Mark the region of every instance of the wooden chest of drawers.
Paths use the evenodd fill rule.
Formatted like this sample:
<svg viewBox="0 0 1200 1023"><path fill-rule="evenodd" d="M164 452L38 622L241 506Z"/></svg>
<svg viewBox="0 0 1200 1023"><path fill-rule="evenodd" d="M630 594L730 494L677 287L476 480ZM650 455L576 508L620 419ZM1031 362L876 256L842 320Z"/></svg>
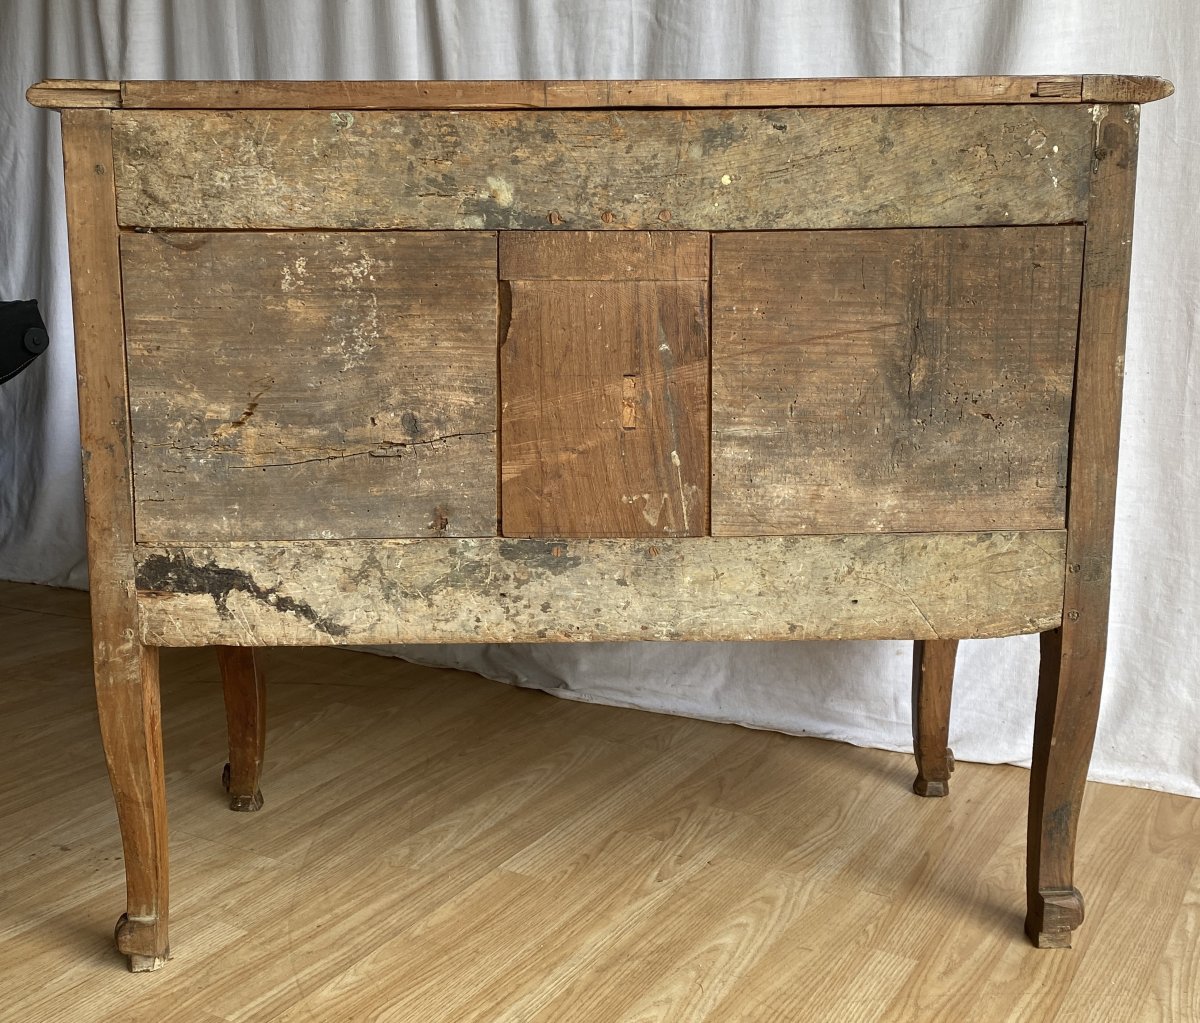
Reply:
<svg viewBox="0 0 1200 1023"><path fill-rule="evenodd" d="M1028 933L1040 945L1066 945L1083 912L1072 869L1075 828L1095 727L1103 665L1139 104L1170 93L1158 79L1090 77L609 83L41 83L29 98L63 113L99 707L125 847L129 902L117 939L135 969L154 969L168 956L166 833L156 649L176 645L219 646L231 732L230 788L236 809L257 809L263 740L263 678L252 649L262 645L656 639L913 638L917 792L944 795L953 761L945 743L956 640L1039 632L1044 640L1030 799Z"/></svg>

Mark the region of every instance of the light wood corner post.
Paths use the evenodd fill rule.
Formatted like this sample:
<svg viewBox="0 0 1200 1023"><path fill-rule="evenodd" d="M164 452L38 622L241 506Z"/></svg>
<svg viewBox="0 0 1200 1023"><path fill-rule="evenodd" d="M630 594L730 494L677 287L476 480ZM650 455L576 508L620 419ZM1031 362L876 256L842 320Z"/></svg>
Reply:
<svg viewBox="0 0 1200 1023"><path fill-rule="evenodd" d="M1130 105L1094 106L1095 143L1087 220L1068 487L1068 530L1064 609L1061 628L1042 635L1029 805L1026 933L1038 947L1070 947L1071 931L1083 921L1083 898L1074 884L1073 869L1077 827L1098 716L1107 638L1112 543L1139 118L1139 107Z"/></svg>
<svg viewBox="0 0 1200 1023"><path fill-rule="evenodd" d="M104 109L65 109L62 113L63 142L85 492L95 680L102 737L121 830L127 883L127 907L116 927L116 944L135 972L158 969L168 958L168 853L157 648L140 643L134 585L134 525L129 450L130 441L118 234L111 136L111 111Z"/></svg>

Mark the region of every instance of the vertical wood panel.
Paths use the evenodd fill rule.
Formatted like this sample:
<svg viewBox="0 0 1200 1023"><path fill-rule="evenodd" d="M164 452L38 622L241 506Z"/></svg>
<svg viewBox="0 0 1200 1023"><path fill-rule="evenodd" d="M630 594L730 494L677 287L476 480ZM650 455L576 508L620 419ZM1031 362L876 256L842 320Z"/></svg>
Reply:
<svg viewBox="0 0 1200 1023"><path fill-rule="evenodd" d="M502 518L504 535L534 537L695 536L707 533L708 417L707 279L665 280L677 270L673 245L668 262L646 266L654 248L644 235L595 236L557 235L546 254L530 253L542 236L501 240L501 265L545 276L557 262L561 279L510 280L511 316L501 348L502 434ZM688 265L694 274L698 252L707 257L706 239L690 239ZM585 272L608 273L610 280L573 279ZM632 274L649 279L615 279L616 275ZM610 259L606 264L597 258L597 247Z"/></svg>
<svg viewBox="0 0 1200 1023"><path fill-rule="evenodd" d="M496 241L491 233L397 235L305 233L126 234L123 243L139 539L239 539L495 535Z"/></svg>
<svg viewBox="0 0 1200 1023"><path fill-rule="evenodd" d="M714 236L713 389L713 532L722 535L804 532L1050 528L1063 525L1068 424L1079 295L1082 227L820 232L740 233Z"/></svg>

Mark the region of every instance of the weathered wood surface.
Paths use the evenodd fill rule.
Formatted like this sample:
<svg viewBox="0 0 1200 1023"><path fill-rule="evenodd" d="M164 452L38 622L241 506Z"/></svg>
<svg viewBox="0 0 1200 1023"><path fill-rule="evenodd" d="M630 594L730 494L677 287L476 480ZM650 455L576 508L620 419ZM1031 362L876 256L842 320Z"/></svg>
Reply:
<svg viewBox="0 0 1200 1023"><path fill-rule="evenodd" d="M707 233L654 230L641 232L572 232L548 233L504 232L499 238L499 277L504 280L663 281L709 280L710 237Z"/></svg>
<svg viewBox="0 0 1200 1023"><path fill-rule="evenodd" d="M715 230L1057 223L1083 220L1090 163L1091 112L1085 106L1027 106L657 111L651 110L442 113L347 111L120 111L114 114L119 213L123 225L170 228L673 229Z"/></svg>
<svg viewBox="0 0 1200 1023"><path fill-rule="evenodd" d="M122 105L127 108L218 108L487 109L524 108L721 107L923 105L993 103L1079 102L1082 76L991 76L733 80L515 81L281 82L128 81L121 83Z"/></svg>
<svg viewBox="0 0 1200 1023"><path fill-rule="evenodd" d="M1060 621L1065 537L1061 530L1000 533L856 535L805 537L548 540L482 539L266 543L203 547L153 546L139 548L138 595L144 640L172 647L209 644L307 645L409 642L946 638L1004 636L1050 629Z"/></svg>
<svg viewBox="0 0 1200 1023"><path fill-rule="evenodd" d="M116 81L55 79L43 81L29 87L26 92L26 99L32 106L60 109L89 108L117 108L121 106L121 83Z"/></svg>
<svg viewBox="0 0 1200 1023"><path fill-rule="evenodd" d="M990 76L732 80L523 81L170 81L81 82L48 79L29 88L27 98L33 105L58 108L88 105L121 106L126 108L271 109L502 109L507 108L849 106L893 105L1073 103L1083 100L1149 102L1172 94L1171 83L1149 76L1095 75ZM92 92L104 97L102 103L95 101Z"/></svg>
<svg viewBox="0 0 1200 1023"><path fill-rule="evenodd" d="M196 540L496 534L496 238L490 234L215 234L128 234L122 239L139 540Z"/></svg>
<svg viewBox="0 0 1200 1023"><path fill-rule="evenodd" d="M1099 711L1107 640L1113 534L1139 122L1137 106L1099 108L1095 131L1095 160L1084 263L1074 417L1072 421L1067 566L1062 630L1043 637L1030 784L1027 934L1041 947L1070 946L1071 931L1083 921L1083 899L1074 885L1075 837Z"/></svg>
<svg viewBox="0 0 1200 1023"><path fill-rule="evenodd" d="M1159 77L1118 75L1082 75L1081 99L1086 102L1141 104L1152 102L1169 97L1174 93L1174 85L1169 81Z"/></svg>
<svg viewBox="0 0 1200 1023"><path fill-rule="evenodd" d="M1061 227L869 232L736 233L714 236L712 526L715 535L1059 528L1064 522L1067 451L1083 228Z"/></svg>
<svg viewBox="0 0 1200 1023"><path fill-rule="evenodd" d="M914 645L913 657L912 712L914 751L918 772L913 787L915 794L930 797L943 797L949 794L949 778L954 769L954 758L948 742L954 675L958 640L919 640Z"/></svg>
<svg viewBox="0 0 1200 1023"><path fill-rule="evenodd" d="M117 945L135 971L154 970L168 959L168 850L157 649L144 647L138 640L134 572L134 519L131 486L129 425L122 320L122 292L110 133L111 114L105 110L70 110L63 113L63 145L85 496L94 671L100 728L121 831L128 899L116 933Z"/></svg>
<svg viewBox="0 0 1200 1023"><path fill-rule="evenodd" d="M530 271L539 279L508 281L509 307L501 339L501 532L507 536L548 537L695 536L707 533L709 461L708 273L698 273L700 260L707 266L707 235L676 234L682 244L661 243L645 232L610 235L573 233L501 238L501 274ZM680 264L695 280L671 281L673 267ZM576 279L594 267L608 278L598 281ZM547 279L557 260L565 280ZM619 274L645 275L646 279L617 279ZM656 251L668 258L652 266ZM543 238L547 252L534 254Z"/></svg>

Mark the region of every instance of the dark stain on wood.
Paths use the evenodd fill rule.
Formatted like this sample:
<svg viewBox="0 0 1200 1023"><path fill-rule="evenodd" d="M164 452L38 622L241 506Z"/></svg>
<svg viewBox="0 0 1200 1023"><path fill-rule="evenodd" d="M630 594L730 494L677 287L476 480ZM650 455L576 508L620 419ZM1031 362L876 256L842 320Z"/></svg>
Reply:
<svg viewBox="0 0 1200 1023"><path fill-rule="evenodd" d="M579 555L568 553L568 547L565 541L557 540L523 539L521 540L500 540L499 545L499 554L502 559L525 567L543 570L558 577L582 565L582 559Z"/></svg>
<svg viewBox="0 0 1200 1023"><path fill-rule="evenodd" d="M329 636L338 637L347 635L347 628L320 614L307 602L281 594L278 586L264 587L247 572L233 568L223 567L214 562L200 565L185 553L173 553L168 555L151 555L138 565L136 583L139 590L162 594L201 594L211 597L220 617L227 620L235 617L228 607L229 597L236 592L246 594L265 606L284 614L295 614Z"/></svg>

